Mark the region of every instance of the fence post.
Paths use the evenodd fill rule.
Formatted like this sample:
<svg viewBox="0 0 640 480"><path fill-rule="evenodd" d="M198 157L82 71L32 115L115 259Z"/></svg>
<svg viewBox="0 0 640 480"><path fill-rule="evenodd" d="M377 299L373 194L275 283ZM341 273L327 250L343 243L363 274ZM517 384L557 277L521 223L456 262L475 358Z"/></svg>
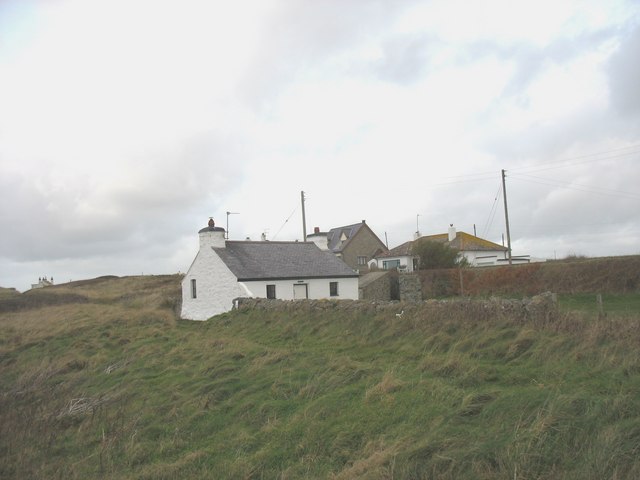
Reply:
<svg viewBox="0 0 640 480"><path fill-rule="evenodd" d="M603 301L601 292L596 295L596 299L598 308L598 316L599 318L603 318L604 316Z"/></svg>

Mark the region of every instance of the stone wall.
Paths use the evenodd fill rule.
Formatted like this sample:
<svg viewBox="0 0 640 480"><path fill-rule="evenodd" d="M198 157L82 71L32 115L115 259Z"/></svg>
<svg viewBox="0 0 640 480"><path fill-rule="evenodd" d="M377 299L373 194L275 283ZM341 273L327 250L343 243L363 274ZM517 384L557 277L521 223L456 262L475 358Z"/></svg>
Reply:
<svg viewBox="0 0 640 480"><path fill-rule="evenodd" d="M400 301L407 302L418 302L422 301L422 284L419 276L414 274L400 274L398 277Z"/></svg>
<svg viewBox="0 0 640 480"><path fill-rule="evenodd" d="M392 299L391 291L393 278L390 271L378 271L374 272L370 272L360 277L359 292L359 300L369 300L388 301Z"/></svg>
<svg viewBox="0 0 640 480"><path fill-rule="evenodd" d="M553 322L559 318L556 294L545 293L530 298L512 299L492 298L488 300L474 300L467 298L447 300L431 300L416 302L349 300L303 300L289 301L258 298L239 298L234 301L235 308L242 310L248 309L253 310L277 311L297 313L316 313L330 310L371 315L382 315L391 318L405 318L439 320L450 320L455 319L477 321L505 318L516 321L531 321L539 323Z"/></svg>

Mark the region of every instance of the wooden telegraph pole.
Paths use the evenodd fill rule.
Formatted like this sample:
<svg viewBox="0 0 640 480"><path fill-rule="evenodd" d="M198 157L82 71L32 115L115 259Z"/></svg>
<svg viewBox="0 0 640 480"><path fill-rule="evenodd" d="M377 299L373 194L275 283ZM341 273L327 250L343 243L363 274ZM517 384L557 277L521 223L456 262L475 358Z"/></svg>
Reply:
<svg viewBox="0 0 640 480"><path fill-rule="evenodd" d="M302 213L303 233L303 241L305 242L307 241L306 226L305 204L305 198L304 191L301 191L301 199Z"/></svg>
<svg viewBox="0 0 640 480"><path fill-rule="evenodd" d="M508 212L507 201L506 185L505 178L506 177L504 168L501 172L502 174L502 185L504 201L504 206L506 227L507 241L508 255L508 259L509 265L512 265L512 256L511 245L510 232Z"/></svg>

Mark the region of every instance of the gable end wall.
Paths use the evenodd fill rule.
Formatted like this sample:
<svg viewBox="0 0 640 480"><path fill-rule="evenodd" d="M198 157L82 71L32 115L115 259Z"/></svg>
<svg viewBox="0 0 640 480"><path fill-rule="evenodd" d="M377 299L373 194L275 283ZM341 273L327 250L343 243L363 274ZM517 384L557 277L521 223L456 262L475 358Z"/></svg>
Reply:
<svg viewBox="0 0 640 480"><path fill-rule="evenodd" d="M182 304L181 315L182 319L199 320L206 320L213 316L231 310L234 299L241 296L246 296L246 292L237 281L237 279L220 258L210 247L201 249L182 282ZM191 279L196 279L197 298L191 298Z"/></svg>
<svg viewBox="0 0 640 480"><path fill-rule="evenodd" d="M357 256L367 256L367 263L371 260L374 254L381 248L386 249L385 245L382 243L368 227L367 225L363 225L363 227L354 235L346 246L342 251L342 260L350 267L361 272L368 271L368 265L358 265L357 260Z"/></svg>

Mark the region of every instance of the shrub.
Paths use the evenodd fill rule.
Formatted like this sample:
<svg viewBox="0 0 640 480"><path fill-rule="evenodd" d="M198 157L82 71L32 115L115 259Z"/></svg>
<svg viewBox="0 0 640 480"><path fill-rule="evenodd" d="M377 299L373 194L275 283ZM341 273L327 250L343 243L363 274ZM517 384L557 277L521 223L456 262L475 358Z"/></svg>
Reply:
<svg viewBox="0 0 640 480"><path fill-rule="evenodd" d="M414 243L412 253L420 258L420 269L427 269L450 268L460 266L467 266L466 258L460 256L458 250L443 243L426 240L419 240Z"/></svg>

